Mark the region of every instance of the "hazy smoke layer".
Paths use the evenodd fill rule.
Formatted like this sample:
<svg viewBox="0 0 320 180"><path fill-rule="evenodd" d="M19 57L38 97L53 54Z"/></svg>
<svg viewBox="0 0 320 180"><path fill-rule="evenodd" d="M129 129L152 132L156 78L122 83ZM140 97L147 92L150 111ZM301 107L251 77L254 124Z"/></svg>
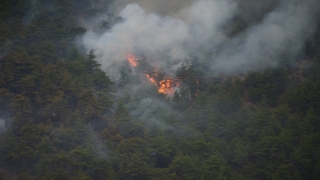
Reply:
<svg viewBox="0 0 320 180"><path fill-rule="evenodd" d="M236 0L237 3L240 10L239 14L241 15L241 20L242 20L246 23L251 24L256 23L260 20L264 18L265 15L274 10L275 7L277 7L281 1L282 0L267 0L269 1L263 0Z"/></svg>
<svg viewBox="0 0 320 180"><path fill-rule="evenodd" d="M112 76L116 77L118 73L116 64L125 61L127 53L131 52L140 56L145 56L152 65L167 70L167 73L174 72L174 69L180 65L179 63L188 58L196 56L204 63L211 67L212 72L231 73L257 70L277 66L279 61L283 54L290 54L292 59L300 53L306 39L311 36L315 28L316 14L319 10L319 3L315 0L300 1L296 0L286 1L274 0L269 2L257 1L252 2L251 8L244 12L248 0L212 0L182 1L160 1L171 4L176 2L176 6L172 5L166 11L164 5L158 2L140 0L138 2L148 9L148 13L136 3L126 5L119 15L123 18L122 22L117 24L110 30L99 36L89 31L83 38L83 43L87 49L95 49L103 68ZM232 21L235 16L240 16L245 21L252 21L246 29L231 36L227 33L228 28L233 27ZM250 18L251 14L259 18ZM123 0L122 2L132 2ZM168 14L172 16L162 16Z"/></svg>
<svg viewBox="0 0 320 180"><path fill-rule="evenodd" d="M1 119L0 120L0 133L4 132L5 130L5 120Z"/></svg>
<svg viewBox="0 0 320 180"><path fill-rule="evenodd" d="M180 10L186 7L191 5L195 0L160 0L156 1L148 0L116 0L113 5L112 8L117 10L118 11L122 9L126 6L131 3L137 3L148 13L156 13L164 16L167 15L173 15Z"/></svg>
<svg viewBox="0 0 320 180"><path fill-rule="evenodd" d="M137 4L130 4L126 6L120 14L124 21L116 25L109 31L100 36L98 36L89 31L83 38L83 42L88 49L95 49L101 63L106 69L115 63L126 59L127 53L131 52L135 54L146 56L153 66L162 67L168 66L172 67L174 62L188 58L190 50L204 47L208 44L215 46L225 41L225 36L219 28L232 17L237 5L229 1L225 1L201 0L196 2L191 6L181 11L180 15L184 19L168 16L162 17L156 14L148 14ZM111 69L107 72L113 74ZM211 41L214 36L215 41Z"/></svg>
<svg viewBox="0 0 320 180"><path fill-rule="evenodd" d="M315 29L316 23L316 13L319 9L318 2L311 0L306 1L283 1L271 12L266 15L262 21L262 22L254 26L248 28L246 32L240 36L232 39L225 45L217 60L212 63L212 69L217 70L221 70L224 72L230 72L248 70L257 70L277 66L280 60L284 58L285 54L289 59L293 59L300 53L307 38L311 36Z"/></svg>

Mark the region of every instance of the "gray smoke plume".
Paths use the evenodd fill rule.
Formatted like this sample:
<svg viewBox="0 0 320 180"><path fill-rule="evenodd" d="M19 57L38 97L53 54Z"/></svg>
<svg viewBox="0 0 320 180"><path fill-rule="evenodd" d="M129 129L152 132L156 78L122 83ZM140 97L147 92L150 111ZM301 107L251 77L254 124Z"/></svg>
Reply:
<svg viewBox="0 0 320 180"><path fill-rule="evenodd" d="M210 64L213 70L220 70L227 73L255 70L262 70L269 67L277 67L281 59L283 59L283 55L286 55L288 59L294 60L301 51L307 38L311 37L316 27L316 19L319 8L319 3L312 0L305 1L281 1L275 9L266 15L260 23L250 27L240 36L230 39L230 42L226 43L219 55L215 55L210 58L218 58Z"/></svg>
<svg viewBox="0 0 320 180"><path fill-rule="evenodd" d="M269 67L277 67L283 54L289 54L288 59L295 59L301 52L306 39L311 37L315 29L319 8L319 2L315 0L307 0L303 1L293 0L289 1L285 0L260 1L244 0L213 0L181 1L163 1L159 2L118 0L118 8L125 6L118 14L124 20L114 25L109 31L99 35L91 31L87 32L83 37L83 43L87 50L94 49L103 68L113 77L119 77L119 63L126 61L126 53L132 53L146 58L151 65L155 67L165 69L167 74L173 74L183 61L192 57L198 57L201 62L206 64L212 71L207 74L213 75L215 73L224 74L263 70ZM228 32L230 28L237 28L233 21L237 17L246 24L245 28L231 36ZM166 11L163 3L173 4ZM137 3L125 4L129 2L139 2L141 6Z"/></svg>
<svg viewBox="0 0 320 180"><path fill-rule="evenodd" d="M103 67L109 74L114 75L114 68L110 69L111 66L125 60L127 53L132 53L145 56L153 67L171 67L170 71L174 70L174 67L180 66L179 61L183 60L189 57L191 49L192 50L207 46L205 44L210 44L216 46L227 40L220 27L232 17L236 8L236 4L230 1L224 1L202 0L196 2L191 6L184 9L177 13L179 17L167 16L162 16L152 13L147 14L138 4L129 4L120 12L120 16L124 19L123 22L117 24L109 31L100 36L92 32L88 32L83 38L83 42L87 49L94 49ZM211 41L213 37L216 41Z"/></svg>
<svg viewBox="0 0 320 180"><path fill-rule="evenodd" d="M0 133L4 132L6 128L5 125L5 120L1 119L0 120Z"/></svg>
<svg viewBox="0 0 320 180"><path fill-rule="evenodd" d="M137 3L140 6L148 13L154 13L159 14L163 16L169 15L173 15L182 9L191 5L195 0L163 0L159 1L141 0L118 0L116 1L115 1L112 7L113 11L119 11L129 4L133 3Z"/></svg>

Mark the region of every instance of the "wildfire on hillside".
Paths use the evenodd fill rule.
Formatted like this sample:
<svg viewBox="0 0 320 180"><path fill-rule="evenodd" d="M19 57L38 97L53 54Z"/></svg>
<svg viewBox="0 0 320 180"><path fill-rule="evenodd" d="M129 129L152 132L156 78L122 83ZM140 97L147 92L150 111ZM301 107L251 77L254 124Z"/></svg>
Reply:
<svg viewBox="0 0 320 180"><path fill-rule="evenodd" d="M157 72L152 72L152 73L145 71L145 75L149 82L156 86L159 94L163 94L168 96L172 96L177 89L181 86L181 81L178 79L173 78L169 76L163 76L161 73Z"/></svg>
<svg viewBox="0 0 320 180"><path fill-rule="evenodd" d="M177 90L178 87L180 87L180 81L171 77L168 76L163 78L159 80L156 80L159 78L155 75L151 75L146 73L145 75L147 78L149 82L150 82L157 87L159 95L160 94L162 94L170 96L174 94L175 90Z"/></svg>
<svg viewBox="0 0 320 180"><path fill-rule="evenodd" d="M158 92L161 94L165 94L172 95L174 92L173 87L175 86L174 82L175 83L173 79L169 77L166 77L166 78L160 81L159 84L160 86L158 88Z"/></svg>
<svg viewBox="0 0 320 180"><path fill-rule="evenodd" d="M177 88L179 88L181 83L180 81L171 77L167 76L160 78L159 75L161 73L157 72L158 73L152 73L144 72L146 77L150 83L151 83L157 87L158 91L159 94L163 94L165 95L172 96ZM127 54L127 59L129 63L132 67L134 67L138 66L138 59L134 54L130 53Z"/></svg>
<svg viewBox="0 0 320 180"><path fill-rule="evenodd" d="M148 74L145 74L147 78L149 81L150 82L156 86L158 86L157 82L156 82L155 78L154 78Z"/></svg>
<svg viewBox="0 0 320 180"><path fill-rule="evenodd" d="M136 67L138 64L137 60L139 59L134 55L135 54L129 53L127 55L127 59L129 63L132 67Z"/></svg>

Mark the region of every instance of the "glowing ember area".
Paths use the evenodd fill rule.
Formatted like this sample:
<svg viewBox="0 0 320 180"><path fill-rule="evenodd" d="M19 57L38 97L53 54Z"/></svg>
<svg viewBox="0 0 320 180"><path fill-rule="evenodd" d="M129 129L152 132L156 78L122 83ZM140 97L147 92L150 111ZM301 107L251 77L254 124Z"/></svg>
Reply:
<svg viewBox="0 0 320 180"><path fill-rule="evenodd" d="M130 53L127 54L127 59L131 66L136 67L138 64L137 60L138 60L136 56L134 54Z"/></svg>
<svg viewBox="0 0 320 180"><path fill-rule="evenodd" d="M160 86L158 88L158 92L161 94L172 95L174 92L173 88L175 85L175 84L174 80L170 78L168 78L161 80L159 83Z"/></svg>
<svg viewBox="0 0 320 180"><path fill-rule="evenodd" d="M159 78L159 72L148 73L146 72L148 71L144 72L146 77L150 83L151 83L157 87L159 95L160 94L169 95L169 96L173 95L175 90L177 90L178 87L180 87L180 82L179 80L175 80L172 78L171 77ZM129 53L127 55L127 59L129 63L132 67L134 67L138 66L138 59L135 54Z"/></svg>
<svg viewBox="0 0 320 180"><path fill-rule="evenodd" d="M168 95L170 96L174 94L175 88L179 87L180 85L180 83L175 81L175 80L170 77L166 77L158 82L157 83L156 77L152 77L151 75L147 74L145 74L149 82L150 82L154 85L157 86L159 95L160 94Z"/></svg>
<svg viewBox="0 0 320 180"><path fill-rule="evenodd" d="M156 86L157 86L157 83L155 79L148 74L145 74L147 78L150 82Z"/></svg>

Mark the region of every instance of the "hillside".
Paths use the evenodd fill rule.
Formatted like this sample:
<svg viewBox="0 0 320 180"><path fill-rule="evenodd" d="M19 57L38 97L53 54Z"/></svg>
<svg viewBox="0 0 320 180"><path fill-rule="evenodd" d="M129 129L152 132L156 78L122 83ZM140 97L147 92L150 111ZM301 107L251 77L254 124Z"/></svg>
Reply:
<svg viewBox="0 0 320 180"><path fill-rule="evenodd" d="M167 64L145 54L127 55L125 61L110 60L107 64L102 58L112 58L101 53L98 45L87 51L88 44L80 44L78 40L93 32L101 39L108 36L126 22L122 17L108 12L108 19L99 19L103 8L108 8L113 1L98 1L84 0L78 1L64 0L46 1L4 0L0 6L0 179L34 180L88 180L111 179L134 180L179 179L183 180L218 179L255 179L268 180L301 179L316 180L320 175L320 21L318 17L314 34L303 43L302 52L296 53L298 57L292 58L289 50L282 55L276 66L267 66L263 69L247 67L242 71L224 68L211 70L198 53L179 64ZM246 28L260 21L260 17L249 22L236 16L228 19L234 24L226 28L230 37L246 32ZM212 56L205 54L204 59ZM199 52L206 48L200 47Z"/></svg>

